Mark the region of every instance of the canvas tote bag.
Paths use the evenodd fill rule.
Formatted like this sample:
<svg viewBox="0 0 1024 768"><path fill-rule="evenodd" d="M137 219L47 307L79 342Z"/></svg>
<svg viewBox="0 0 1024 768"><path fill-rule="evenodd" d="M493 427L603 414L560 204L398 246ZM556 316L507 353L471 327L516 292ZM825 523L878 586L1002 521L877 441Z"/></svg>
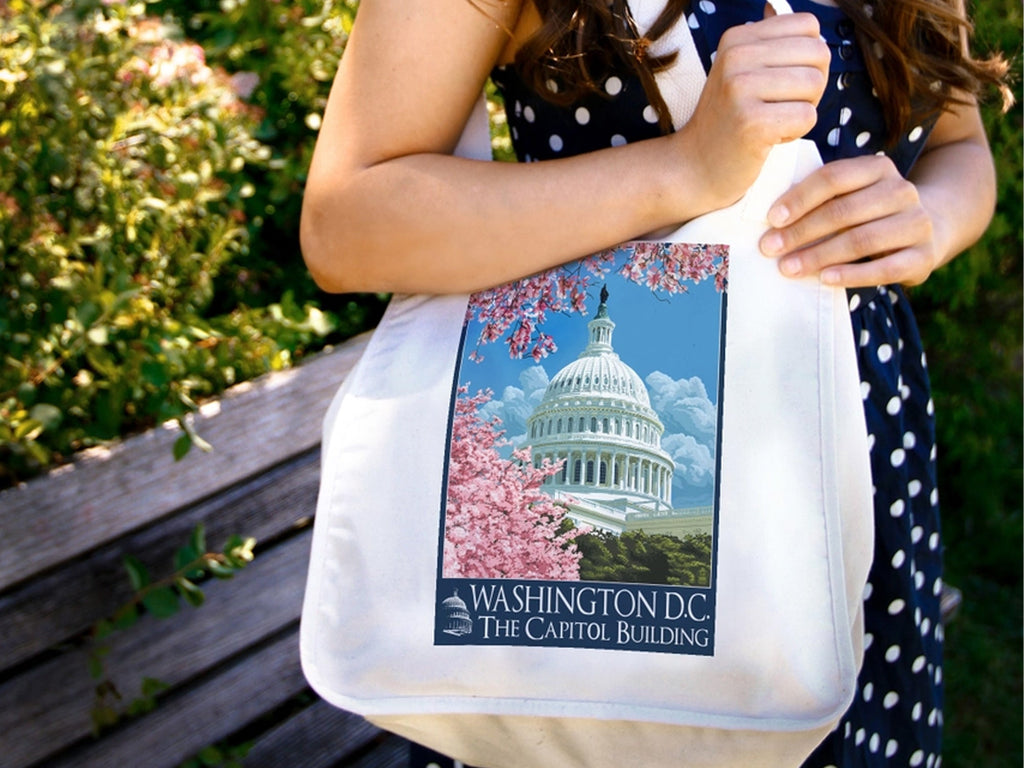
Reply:
<svg viewBox="0 0 1024 768"><path fill-rule="evenodd" d="M471 765L489 768L762 767L798 766L841 717L852 698L862 652L861 600L872 551L872 512L868 449L845 292L811 279L785 280L757 248L771 201L821 162L813 143L800 141L774 148L758 181L735 206L695 219L660 241L629 243L553 271L474 295L396 296L324 420L323 467L301 631L301 660L310 683L327 701ZM681 50L680 62L658 80L677 126L688 120L704 77L685 23L661 44ZM489 159L486 113L478 109L467 128L459 153ZM632 5L641 30L661 8L646 0Z"/></svg>

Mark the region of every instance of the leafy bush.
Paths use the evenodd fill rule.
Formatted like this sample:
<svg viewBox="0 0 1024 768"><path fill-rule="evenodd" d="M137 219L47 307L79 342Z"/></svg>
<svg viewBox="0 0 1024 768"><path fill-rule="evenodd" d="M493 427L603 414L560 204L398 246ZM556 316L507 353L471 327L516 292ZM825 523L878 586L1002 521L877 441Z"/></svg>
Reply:
<svg viewBox="0 0 1024 768"><path fill-rule="evenodd" d="M1018 58L1014 86L1018 107L1002 115L997 101L983 105L983 114L995 157L998 177L998 206L992 225L979 243L931 277L913 296L929 358L936 401L939 473L948 580L964 590L964 606L946 634L946 763L952 766L982 765L999 768L1021 765L1023 751L1020 724L1022 704L1022 594L1021 571L1022 513L1022 383L1022 254L1024 250L1022 219L1022 96ZM1022 4L1011 0L974 4L977 48L1021 55Z"/></svg>
<svg viewBox="0 0 1024 768"><path fill-rule="evenodd" d="M238 302L240 290L218 295L218 276L243 287L253 274L245 268L255 225L248 202L257 196L257 182L275 169L271 150L256 138L265 112L242 101L228 75L207 65L202 48L185 42L173 22L144 17L142 5L12 2L0 6L0 343L5 361L0 372L0 488L78 449L166 419L183 418L201 397L213 394L236 381L291 364L291 358L332 331L337 322L293 293L262 293L269 307L253 310ZM361 309L353 304L345 318L347 331L364 323ZM291 258L300 264L296 243Z"/></svg>

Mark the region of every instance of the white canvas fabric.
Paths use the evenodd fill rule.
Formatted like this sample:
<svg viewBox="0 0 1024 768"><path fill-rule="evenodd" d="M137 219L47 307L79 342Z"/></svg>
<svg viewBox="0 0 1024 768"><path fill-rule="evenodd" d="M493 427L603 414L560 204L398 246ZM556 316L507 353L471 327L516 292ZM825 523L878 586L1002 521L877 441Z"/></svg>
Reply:
<svg viewBox="0 0 1024 768"><path fill-rule="evenodd" d="M442 613L453 605L445 589L457 580L443 561L444 516L454 390L468 341L463 337L470 297L396 296L357 366L342 386L324 421L323 474L301 630L302 667L314 689L329 702L368 717L374 723L480 768L797 767L831 729L851 702L863 647L860 605L872 552L873 529L868 447L845 292L825 287L817 279L786 280L757 247L770 203L796 180L821 164L814 145L804 140L775 148L757 182L737 205L690 222L663 240L678 243L715 243L729 246L728 293L721 380L713 561L710 583L689 591L636 585L620 590L635 608L638 592L650 595L652 615L689 600L691 626L712 625L710 647L656 649L658 627L646 646L614 636L616 623L608 618L609 636L589 644L559 640L527 644L520 628L489 644L444 628ZM479 595L506 582L483 578L458 600L476 622L476 638L487 624ZM465 136L460 153L480 157L488 152L486 121ZM624 617L617 590L608 586L603 612ZM526 606L522 615L550 627L540 602ZM587 582L560 582L578 598ZM617 295L613 289L606 311L613 315ZM507 582L544 589L531 579Z"/></svg>

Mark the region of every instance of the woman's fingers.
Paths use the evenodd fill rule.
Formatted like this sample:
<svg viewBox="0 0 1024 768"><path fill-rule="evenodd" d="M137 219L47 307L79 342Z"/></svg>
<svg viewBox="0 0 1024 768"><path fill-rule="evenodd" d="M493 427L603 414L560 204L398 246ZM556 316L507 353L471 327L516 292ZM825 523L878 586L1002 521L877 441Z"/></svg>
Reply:
<svg viewBox="0 0 1024 768"><path fill-rule="evenodd" d="M915 186L901 177L888 158L870 156L837 161L821 168L780 197L769 212L768 218L774 227L765 234L760 244L765 255L779 257L779 267L783 274L794 277L819 274L826 283L849 286L870 285L891 282L920 283L933 271L935 258L931 220L921 203Z"/></svg>

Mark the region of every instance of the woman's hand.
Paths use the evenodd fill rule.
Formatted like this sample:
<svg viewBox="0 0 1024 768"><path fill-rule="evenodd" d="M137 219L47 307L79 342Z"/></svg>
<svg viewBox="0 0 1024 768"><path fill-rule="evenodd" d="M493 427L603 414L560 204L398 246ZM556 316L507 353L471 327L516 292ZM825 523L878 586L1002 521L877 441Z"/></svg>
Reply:
<svg viewBox="0 0 1024 768"><path fill-rule="evenodd" d="M779 198L769 211L768 219L772 227L761 239L761 249L765 255L778 258L780 271L791 278L819 274L824 283L852 287L899 283L914 285L923 282L941 262L936 246L932 218L922 202L916 186L902 176L888 157L870 155L831 162L814 172Z"/></svg>
<svg viewBox="0 0 1024 768"><path fill-rule="evenodd" d="M818 21L812 14L802 13L768 17L762 21L728 29L723 35L692 119L674 137L682 148L689 181L685 190L691 197L697 190L709 204L708 210L728 205L738 200L756 178L772 146L804 135L817 121L816 107L826 87L830 54L827 44L821 39Z"/></svg>

